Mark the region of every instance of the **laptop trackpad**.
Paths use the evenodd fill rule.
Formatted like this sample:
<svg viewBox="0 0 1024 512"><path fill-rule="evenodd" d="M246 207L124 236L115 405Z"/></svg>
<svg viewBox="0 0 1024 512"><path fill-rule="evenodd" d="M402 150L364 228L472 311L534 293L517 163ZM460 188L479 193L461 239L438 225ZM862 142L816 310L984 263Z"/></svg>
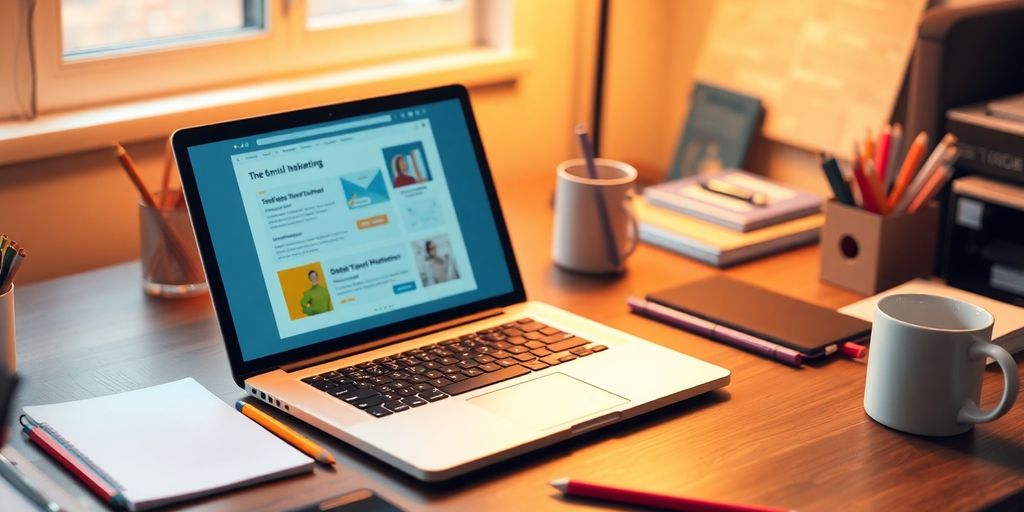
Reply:
<svg viewBox="0 0 1024 512"><path fill-rule="evenodd" d="M540 430L566 423L629 402L627 399L561 373L549 375L472 398L468 402L514 421L518 424Z"/></svg>

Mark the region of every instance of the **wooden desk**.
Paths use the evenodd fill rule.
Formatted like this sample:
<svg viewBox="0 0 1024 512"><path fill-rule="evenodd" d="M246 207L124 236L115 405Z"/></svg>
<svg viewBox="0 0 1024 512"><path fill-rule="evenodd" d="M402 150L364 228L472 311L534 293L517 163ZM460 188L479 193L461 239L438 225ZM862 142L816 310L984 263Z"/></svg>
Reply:
<svg viewBox="0 0 1024 512"><path fill-rule="evenodd" d="M629 262L630 272L619 279L583 277L556 270L550 263L551 214L548 202L553 181L515 182L506 179L499 187L529 295L728 368L734 373L732 385L715 392L440 485L425 485L309 427L299 428L332 449L340 463L334 472L318 467L314 473L188 503L191 510L279 510L367 486L407 510L508 510L587 509L593 505L563 500L546 482L564 476L701 497L812 510L966 510L997 499L1024 486L1024 407L1021 403L1002 419L951 439L930 439L901 434L876 424L862 412L865 365L837 358L823 365L793 369L627 313L625 297L714 274L716 269L643 245ZM229 404L243 395L231 380L220 335L207 298L171 302L142 296L138 264L127 264L20 288L17 292L19 370L26 379L19 405L72 400L118 392L192 376ZM818 281L818 250L811 247L730 269L728 275L829 307L839 307L860 297ZM14 446L78 497L82 508L95 509L101 506L37 450L18 437ZM990 371L985 373L985 404L992 404L1001 392L1000 374Z"/></svg>

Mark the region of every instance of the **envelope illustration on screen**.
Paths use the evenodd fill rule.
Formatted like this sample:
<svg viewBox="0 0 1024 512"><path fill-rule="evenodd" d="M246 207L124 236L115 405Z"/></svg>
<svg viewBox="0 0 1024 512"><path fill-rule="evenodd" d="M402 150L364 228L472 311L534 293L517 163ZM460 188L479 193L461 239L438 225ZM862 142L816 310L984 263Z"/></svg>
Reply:
<svg viewBox="0 0 1024 512"><path fill-rule="evenodd" d="M389 198L383 174L378 170L356 173L341 177L341 182L347 206L351 209L359 208L389 201Z"/></svg>

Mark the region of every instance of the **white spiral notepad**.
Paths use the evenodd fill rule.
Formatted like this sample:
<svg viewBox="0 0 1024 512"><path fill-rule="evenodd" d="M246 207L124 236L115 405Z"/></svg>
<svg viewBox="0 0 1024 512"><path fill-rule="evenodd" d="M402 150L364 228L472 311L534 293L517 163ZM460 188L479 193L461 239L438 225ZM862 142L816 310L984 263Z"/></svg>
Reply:
<svg viewBox="0 0 1024 512"><path fill-rule="evenodd" d="M24 407L25 416L58 435L67 449L104 472L113 485L119 489L132 510L142 510L213 493L308 471L313 468L313 460L237 412L190 377L178 381L113 395L56 404Z"/></svg>

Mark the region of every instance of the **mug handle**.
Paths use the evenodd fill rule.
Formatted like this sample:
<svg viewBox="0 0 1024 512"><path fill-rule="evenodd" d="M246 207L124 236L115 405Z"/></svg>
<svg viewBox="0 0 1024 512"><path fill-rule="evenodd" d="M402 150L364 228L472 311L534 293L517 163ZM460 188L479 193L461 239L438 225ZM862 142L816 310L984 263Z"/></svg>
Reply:
<svg viewBox="0 0 1024 512"><path fill-rule="evenodd" d="M629 227L628 244L623 257L628 257L635 251L638 245L639 237L639 229L637 217L633 206L634 194L632 191L628 191L623 201L623 205L629 220Z"/></svg>
<svg viewBox="0 0 1024 512"><path fill-rule="evenodd" d="M986 356L990 357L998 363L1002 371L1004 379L1004 387L1002 396L998 405L990 411L982 411L973 400L968 400L958 413L957 418L958 423L983 423L992 421L1004 415L1013 405L1018 393L1020 383L1016 365L1013 359L1005 349L997 345L986 342L976 342L969 348L969 358L974 359Z"/></svg>

